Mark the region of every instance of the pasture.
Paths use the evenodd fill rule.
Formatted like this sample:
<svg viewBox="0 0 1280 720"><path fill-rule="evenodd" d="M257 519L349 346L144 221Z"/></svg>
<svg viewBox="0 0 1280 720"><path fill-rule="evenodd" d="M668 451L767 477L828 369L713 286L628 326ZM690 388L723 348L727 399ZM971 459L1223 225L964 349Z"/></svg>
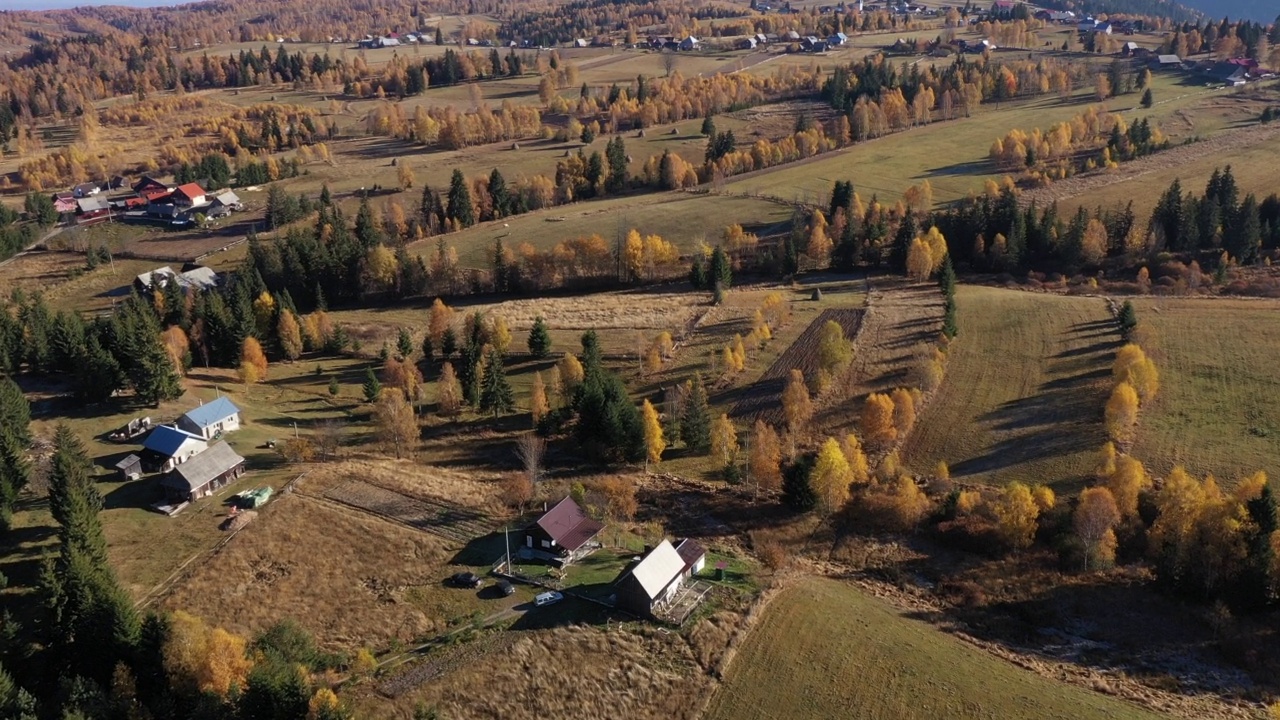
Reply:
<svg viewBox="0 0 1280 720"><path fill-rule="evenodd" d="M945 460L954 478L964 482L1002 484L1014 481L1049 485L1059 492L1076 491L1092 478L1097 452L1106 440L1102 422L1104 406L1110 391L1111 362L1121 338L1102 298L1061 296L975 286L960 286L957 295L959 335L950 348L946 375L940 390L921 415L901 454L907 467L924 474Z"/></svg>
<svg viewBox="0 0 1280 720"><path fill-rule="evenodd" d="M1280 410L1274 401L1274 351L1280 344L1280 329L1274 321L1280 303L1268 300L1238 299L1142 298L1133 300L1140 322L1139 340L1160 370L1160 393L1141 413L1132 454L1161 476L1179 463L1198 476L1212 474L1222 483L1229 484L1260 469L1273 478L1280 474L1276 453L1276 439L1280 434Z"/></svg>
<svg viewBox="0 0 1280 720"><path fill-rule="evenodd" d="M1159 716L1119 700L1043 677L998 659L870 597L851 585L831 579L808 578L781 592L769 603L730 665L722 685L715 692L703 717L707 720L748 720L786 717L798 720L840 717L862 720L967 719L1153 719Z"/></svg>

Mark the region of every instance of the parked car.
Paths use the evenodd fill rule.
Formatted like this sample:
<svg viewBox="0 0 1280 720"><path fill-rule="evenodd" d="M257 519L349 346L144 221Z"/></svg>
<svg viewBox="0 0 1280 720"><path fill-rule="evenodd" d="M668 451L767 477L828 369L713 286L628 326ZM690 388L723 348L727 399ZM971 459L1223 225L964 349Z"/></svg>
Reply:
<svg viewBox="0 0 1280 720"><path fill-rule="evenodd" d="M482 581L480 577L473 573L469 572L460 572L455 574L451 578L451 582L455 587L464 588L475 588L479 586Z"/></svg>
<svg viewBox="0 0 1280 720"><path fill-rule="evenodd" d="M505 596L510 596L515 593L515 589L512 583L505 579L498 580L497 586L500 592Z"/></svg>
<svg viewBox="0 0 1280 720"><path fill-rule="evenodd" d="M564 596L559 592L551 591L539 594L535 598L535 605L541 607L554 604L562 600Z"/></svg>

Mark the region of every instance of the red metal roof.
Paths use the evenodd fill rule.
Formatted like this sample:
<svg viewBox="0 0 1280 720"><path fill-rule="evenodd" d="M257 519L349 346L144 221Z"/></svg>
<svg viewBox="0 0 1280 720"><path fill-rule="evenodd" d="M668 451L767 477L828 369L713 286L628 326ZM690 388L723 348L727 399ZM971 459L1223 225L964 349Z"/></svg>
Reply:
<svg viewBox="0 0 1280 720"><path fill-rule="evenodd" d="M195 183L187 183L176 188L174 192L175 196L179 194L192 201L207 194L205 190Z"/></svg>
<svg viewBox="0 0 1280 720"><path fill-rule="evenodd" d="M567 495L562 501L542 515L535 524L544 531L560 546L571 552L576 551L597 534L604 526L590 517Z"/></svg>

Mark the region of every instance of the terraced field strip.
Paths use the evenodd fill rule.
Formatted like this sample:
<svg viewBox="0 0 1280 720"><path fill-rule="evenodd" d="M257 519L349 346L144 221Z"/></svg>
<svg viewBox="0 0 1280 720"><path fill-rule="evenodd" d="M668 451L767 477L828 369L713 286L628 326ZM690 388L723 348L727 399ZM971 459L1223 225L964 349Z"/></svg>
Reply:
<svg viewBox="0 0 1280 720"><path fill-rule="evenodd" d="M325 492L324 497L335 502L374 514L404 525L465 544L475 538L488 534L493 528L487 517L481 513L441 500L410 496L354 479L336 485Z"/></svg>
<svg viewBox="0 0 1280 720"><path fill-rule="evenodd" d="M732 414L736 419L751 422L758 418L775 425L781 425L784 421L780 398L792 369L801 369L807 379L817 374L819 359L818 350L822 327L829 321L835 321L842 327L847 338L855 338L862 323L865 311L861 309L827 309L815 318L800 336L769 368L753 386L748 393L733 406Z"/></svg>

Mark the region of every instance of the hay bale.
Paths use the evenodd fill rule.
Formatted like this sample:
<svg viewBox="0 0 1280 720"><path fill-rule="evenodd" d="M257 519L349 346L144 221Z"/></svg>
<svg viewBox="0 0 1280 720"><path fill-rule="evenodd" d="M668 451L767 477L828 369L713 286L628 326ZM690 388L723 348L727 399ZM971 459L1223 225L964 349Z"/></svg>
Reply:
<svg viewBox="0 0 1280 720"><path fill-rule="evenodd" d="M515 151L520 149L520 147L519 143L512 143L511 150Z"/></svg>
<svg viewBox="0 0 1280 720"><path fill-rule="evenodd" d="M679 131L677 127L673 127L668 134L673 135L679 135Z"/></svg>
<svg viewBox="0 0 1280 720"><path fill-rule="evenodd" d="M637 134L637 137L642 138L646 136L646 132L644 129L640 129Z"/></svg>
<svg viewBox="0 0 1280 720"><path fill-rule="evenodd" d="M231 532L238 531L256 519L258 515L257 511L247 510L230 517L221 526L223 530Z"/></svg>

